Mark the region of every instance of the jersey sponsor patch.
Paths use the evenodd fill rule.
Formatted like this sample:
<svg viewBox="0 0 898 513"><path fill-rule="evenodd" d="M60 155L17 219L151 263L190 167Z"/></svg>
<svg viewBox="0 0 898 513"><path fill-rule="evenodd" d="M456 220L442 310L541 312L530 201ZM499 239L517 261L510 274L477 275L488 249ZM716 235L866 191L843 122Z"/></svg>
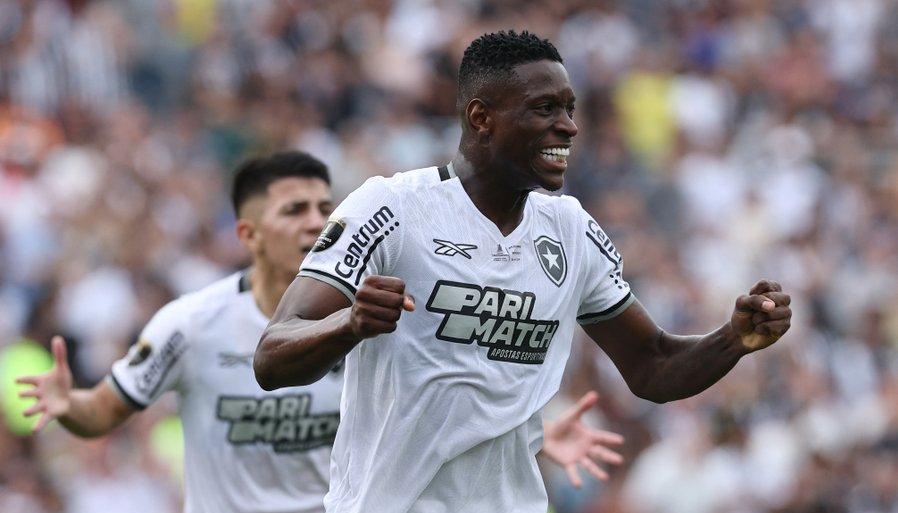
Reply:
<svg viewBox="0 0 898 513"><path fill-rule="evenodd" d="M323 251L331 247L337 241L344 231L346 224L342 219L330 219L316 240L311 251L316 252Z"/></svg>
<svg viewBox="0 0 898 513"><path fill-rule="evenodd" d="M612 263L613 269L609 276L614 282L618 289L623 289L622 266L623 260L622 256L616 249L611 240L594 220L590 219L587 226L586 236L598 249L607 260Z"/></svg>
<svg viewBox="0 0 898 513"><path fill-rule="evenodd" d="M333 444L339 422L339 412L316 414L310 414L312 398L311 394L297 394L277 397L220 396L218 401L217 410L217 418L230 423L227 441L236 445L261 443L270 445L275 452L284 453L310 450L319 447Z"/></svg>
<svg viewBox="0 0 898 513"><path fill-rule="evenodd" d="M540 265L546 275L556 286L560 287L566 276L567 266L565 253L561 243L543 235L534 240L534 244Z"/></svg>
<svg viewBox="0 0 898 513"><path fill-rule="evenodd" d="M175 331L169 338L159 351L150 355L149 362L136 379L135 385L138 392L146 397L150 397L154 395L157 389L162 383L170 370L187 349L187 345L184 335L179 331Z"/></svg>
<svg viewBox="0 0 898 513"><path fill-rule="evenodd" d="M343 278L349 279L355 274L353 285L358 286L365 268L377 246L399 226L399 222L394 220L395 216L389 207L383 205L351 237L352 241L348 246L342 261L337 262L334 269L337 275Z"/></svg>
<svg viewBox="0 0 898 513"><path fill-rule="evenodd" d="M498 361L531 364L540 364L544 361L551 341L559 326L559 320L540 320L530 318L537 298L533 293L499 289L494 287L481 287L471 284L440 280L436 284L426 306L427 310L445 315L435 335L438 339L454 343L469 344L476 341L479 346L488 347L487 359Z"/></svg>

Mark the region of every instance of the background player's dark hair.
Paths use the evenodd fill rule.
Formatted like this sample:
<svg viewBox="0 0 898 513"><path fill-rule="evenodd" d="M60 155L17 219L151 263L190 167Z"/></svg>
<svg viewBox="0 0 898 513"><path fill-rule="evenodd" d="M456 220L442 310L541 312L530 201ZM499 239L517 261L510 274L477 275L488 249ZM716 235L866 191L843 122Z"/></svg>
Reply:
<svg viewBox="0 0 898 513"><path fill-rule="evenodd" d="M471 99L475 97L484 86L499 80L507 80L512 78L514 66L541 60L547 60L563 63L561 56L551 42L525 30L519 33L510 30L485 34L473 41L464 52L458 75L457 109L463 110Z"/></svg>
<svg viewBox="0 0 898 513"><path fill-rule="evenodd" d="M257 195L265 195L270 184L280 179L289 177L308 178L319 178L330 186L330 179L327 166L321 161L305 152L293 151L284 151L265 157L258 157L249 159L240 164L235 173L231 191L231 199L235 214L239 217L240 207L248 200Z"/></svg>

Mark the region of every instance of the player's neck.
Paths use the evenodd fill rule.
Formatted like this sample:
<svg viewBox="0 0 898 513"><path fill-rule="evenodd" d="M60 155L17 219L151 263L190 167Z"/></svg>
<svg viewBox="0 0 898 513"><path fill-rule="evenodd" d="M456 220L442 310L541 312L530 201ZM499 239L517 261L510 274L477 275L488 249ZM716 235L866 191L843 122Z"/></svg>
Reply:
<svg viewBox="0 0 898 513"><path fill-rule="evenodd" d="M503 235L508 235L519 225L523 218L524 209L530 189L519 189L509 184L502 173L477 171L471 162L459 153L452 162L453 168L463 187L473 203L482 214L494 223Z"/></svg>
<svg viewBox="0 0 898 513"><path fill-rule="evenodd" d="M253 297L259 309L266 317L271 318L275 311L281 298L293 279L293 275L286 276L269 266L257 261L252 268L250 272L250 281Z"/></svg>

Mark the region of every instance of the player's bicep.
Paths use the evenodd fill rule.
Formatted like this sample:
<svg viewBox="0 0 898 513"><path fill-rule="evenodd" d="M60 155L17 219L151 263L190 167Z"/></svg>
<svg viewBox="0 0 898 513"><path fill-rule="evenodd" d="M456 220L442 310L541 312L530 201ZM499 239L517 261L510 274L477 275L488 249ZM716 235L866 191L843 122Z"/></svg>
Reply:
<svg viewBox="0 0 898 513"><path fill-rule="evenodd" d="M290 285L281 300L272 319L272 323L280 322L297 317L308 320L320 320L340 310L351 306L351 302L344 292L326 281L306 276L298 276Z"/></svg>

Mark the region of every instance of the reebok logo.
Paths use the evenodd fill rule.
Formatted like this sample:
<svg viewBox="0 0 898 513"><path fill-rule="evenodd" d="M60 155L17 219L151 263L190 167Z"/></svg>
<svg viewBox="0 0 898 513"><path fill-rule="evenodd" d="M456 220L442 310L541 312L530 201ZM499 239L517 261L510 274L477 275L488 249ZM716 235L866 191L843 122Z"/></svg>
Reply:
<svg viewBox="0 0 898 513"><path fill-rule="evenodd" d="M436 239L432 239L438 246L435 250L435 254L449 256L461 255L468 259L473 257L467 252L477 248L477 246L472 244L454 243L446 240Z"/></svg>

